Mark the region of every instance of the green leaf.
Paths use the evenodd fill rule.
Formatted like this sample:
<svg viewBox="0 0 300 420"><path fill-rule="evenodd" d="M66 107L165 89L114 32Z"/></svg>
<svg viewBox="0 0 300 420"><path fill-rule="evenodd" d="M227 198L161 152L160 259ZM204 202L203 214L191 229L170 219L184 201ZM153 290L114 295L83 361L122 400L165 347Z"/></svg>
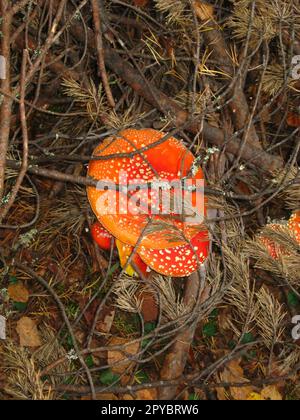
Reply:
<svg viewBox="0 0 300 420"><path fill-rule="evenodd" d="M120 263L118 262L116 263L112 266L108 272L108 277L111 277L119 268L120 270Z"/></svg>
<svg viewBox="0 0 300 420"><path fill-rule="evenodd" d="M144 327L145 335L149 334L150 333L155 330L156 326L156 323L154 322L149 322L145 323Z"/></svg>
<svg viewBox="0 0 300 420"><path fill-rule="evenodd" d="M228 346L230 350L234 350L237 344L234 340L230 340L228 344Z"/></svg>
<svg viewBox="0 0 300 420"><path fill-rule="evenodd" d="M85 361L88 368L92 368L94 365L94 363L92 355L90 355L86 357Z"/></svg>
<svg viewBox="0 0 300 420"><path fill-rule="evenodd" d="M206 337L212 337L216 336L218 332L218 328L216 322L214 321L210 321L210 322L205 325L204 324L203 331L203 335Z"/></svg>
<svg viewBox="0 0 300 420"><path fill-rule="evenodd" d="M299 304L300 306L300 304L299 300L297 296L294 292L290 291L288 294L288 302L289 306L293 307L297 307Z"/></svg>
<svg viewBox="0 0 300 420"><path fill-rule="evenodd" d="M20 312L24 312L27 308L27 303L19 302L14 302L13 305L14 309Z"/></svg>
<svg viewBox="0 0 300 420"><path fill-rule="evenodd" d="M71 336L68 332L67 330L65 331L64 332L63 336L66 335L65 340L66 338L66 347L69 349L67 350L72 350L74 348L74 344Z"/></svg>
<svg viewBox="0 0 300 420"><path fill-rule="evenodd" d="M141 344L141 348L143 349L148 346L151 341L151 339L146 339L142 340Z"/></svg>
<svg viewBox="0 0 300 420"><path fill-rule="evenodd" d="M118 382L119 380L119 376L115 374L109 369L108 369L100 373L100 375L99 378L102 384L107 385L111 385Z"/></svg>
<svg viewBox="0 0 300 420"><path fill-rule="evenodd" d="M135 375L135 380L138 384L147 383L149 382L149 377L146 372L145 372L141 370L142 371L138 371Z"/></svg>
<svg viewBox="0 0 300 420"><path fill-rule="evenodd" d="M253 360L257 359L257 352L255 350L251 350L245 354L245 357L244 355L245 360L249 361L253 361Z"/></svg>
<svg viewBox="0 0 300 420"><path fill-rule="evenodd" d="M17 277L13 276L9 276L9 283L12 284L17 284L18 282L18 281Z"/></svg>
<svg viewBox="0 0 300 420"><path fill-rule="evenodd" d="M219 314L218 309L214 309L209 316L209 320L212 320L210 321L216 320Z"/></svg>
<svg viewBox="0 0 300 420"><path fill-rule="evenodd" d="M193 394L189 394L188 400L200 400L199 396L195 393L191 393Z"/></svg>
<svg viewBox="0 0 300 420"><path fill-rule="evenodd" d="M248 344L254 341L254 335L253 337L252 333L245 333L241 341L242 344Z"/></svg>

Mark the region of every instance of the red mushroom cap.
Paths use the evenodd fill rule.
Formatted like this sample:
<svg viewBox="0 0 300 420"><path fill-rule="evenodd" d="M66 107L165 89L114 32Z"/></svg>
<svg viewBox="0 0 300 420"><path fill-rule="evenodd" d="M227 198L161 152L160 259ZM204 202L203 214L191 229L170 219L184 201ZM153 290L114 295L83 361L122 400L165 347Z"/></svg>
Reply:
<svg viewBox="0 0 300 420"><path fill-rule="evenodd" d="M91 229L91 233L92 237L97 244L98 244L101 249L106 250L110 250L112 244L114 240L113 236L98 222L96 222L92 225Z"/></svg>
<svg viewBox="0 0 300 420"><path fill-rule="evenodd" d="M158 249L148 249L142 246L139 250L139 255L146 264L155 271L163 275L174 277L185 277L197 271L207 258L208 257L210 244L207 231L201 231L191 240L189 244L166 249L156 250Z"/></svg>
<svg viewBox="0 0 300 420"><path fill-rule="evenodd" d="M130 154L142 148L149 147L146 151L131 156L106 160L92 160L89 165L88 175L100 181L108 181L118 184L120 183L120 174L126 175L128 181L148 183L157 179L171 181L188 175L194 162L194 158L191 152L178 140L172 137L160 144L150 147L153 143L158 142L164 137L164 133L149 129L138 130L130 129L121 132L118 136L106 139L94 152L94 156L100 156L117 155L121 153ZM115 237L124 243L135 246L144 232L141 245L147 248L161 249L178 246L185 245L185 240L179 235L174 235L174 230L184 233L184 237L190 240L195 236L197 223L192 223L169 217L167 221L169 225L165 223L165 219L160 215L153 215L151 220L162 223L159 231L145 233L144 229L149 224L149 213L148 209L149 201L155 204L155 192L138 191L139 197L146 214L133 214L129 212L125 215L127 209L121 207L125 197L124 193L119 191L110 193L117 197L117 208L121 208L114 214L107 214L107 203L103 198L108 196L108 192L102 191L92 187L87 187L88 197L92 208L97 217L106 229ZM204 178L202 170L200 168L193 177L194 180ZM193 194L193 201L196 196L199 192ZM132 210L129 203L129 211Z"/></svg>
<svg viewBox="0 0 300 420"><path fill-rule="evenodd" d="M292 234L296 239L299 244L300 244L300 210L298 211L297 211L293 214L288 223L288 227Z"/></svg>

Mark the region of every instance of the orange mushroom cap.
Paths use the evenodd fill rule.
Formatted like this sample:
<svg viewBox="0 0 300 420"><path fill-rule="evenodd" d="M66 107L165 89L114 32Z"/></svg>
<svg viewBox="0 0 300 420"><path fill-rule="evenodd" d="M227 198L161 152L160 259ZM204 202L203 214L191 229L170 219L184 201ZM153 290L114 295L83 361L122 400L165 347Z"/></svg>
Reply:
<svg viewBox="0 0 300 420"><path fill-rule="evenodd" d="M207 258L208 257L210 244L207 231L201 231L191 240L189 244L172 248L158 250L156 249L148 249L142 246L139 250L139 254L142 260L151 268L155 271L163 275L174 277L185 277L197 271Z"/></svg>
<svg viewBox="0 0 300 420"><path fill-rule="evenodd" d="M288 227L293 235L296 239L299 244L300 244L300 210L298 211L297 211L293 214L288 223Z"/></svg>
<svg viewBox="0 0 300 420"><path fill-rule="evenodd" d="M95 222L91 227L91 233L92 237L97 244L98 244L101 249L106 250L110 250L111 248L112 242L114 241L114 237L98 222Z"/></svg>
<svg viewBox="0 0 300 420"><path fill-rule="evenodd" d="M152 129L145 129L139 130L129 129L123 131L117 136L106 139L94 152L94 157L114 155L114 159L100 160L92 160L89 165L88 175L99 181L105 181L120 185L128 182L147 183L157 180L165 180L170 181L183 178L189 174L194 162L194 156L180 141L172 137L165 141L152 147L153 143L159 142L165 134ZM135 246L142 236L141 245L148 248L162 249L185 245L185 240L178 235L174 235L174 229L184 233L184 237L190 240L196 235L199 223L186 222L179 218L174 218L172 214L166 220L169 225L165 223L166 219L161 215L152 215L152 209L161 205L157 203L157 192L151 191L136 191L129 194L130 198L139 198L141 211L142 209L144 214L131 214L134 206L136 210L136 201L129 200L128 208L124 208L122 203L127 202L128 194L121 191L106 191L88 186L88 197L92 208L98 219L111 234L125 244ZM149 222L149 215L153 216L151 221L161 222L160 232L143 232ZM111 197L116 197L116 213L108 212ZM193 176L193 180L200 180L204 178L202 170L200 168ZM203 192L194 192L191 197L193 202L201 195L203 200ZM116 157L117 154L131 154L131 157ZM134 154L137 150L149 147L150 148L142 152Z"/></svg>

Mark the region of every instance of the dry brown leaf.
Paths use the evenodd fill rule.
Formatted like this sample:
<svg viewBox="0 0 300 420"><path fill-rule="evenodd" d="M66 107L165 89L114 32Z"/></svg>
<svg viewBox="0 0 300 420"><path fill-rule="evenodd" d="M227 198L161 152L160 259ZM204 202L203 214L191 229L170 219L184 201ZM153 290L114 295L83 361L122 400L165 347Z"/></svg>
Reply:
<svg viewBox="0 0 300 420"><path fill-rule="evenodd" d="M101 314L98 318L98 321L95 328L97 332L105 333L109 333L112 326L115 314L115 310L112 308L105 305L102 309ZM98 308L101 302L99 299L95 299L89 306L87 310L85 310L84 314L84 318L90 328L93 324ZM80 309L83 310L87 303L87 298L78 298Z"/></svg>
<svg viewBox="0 0 300 420"><path fill-rule="evenodd" d="M29 292L25 286L20 282L21 283L12 284L8 286L8 294L11 299L16 302L25 303L27 303L29 299Z"/></svg>
<svg viewBox="0 0 300 420"><path fill-rule="evenodd" d="M129 394L124 394L122 400L134 400L134 398Z"/></svg>
<svg viewBox="0 0 300 420"><path fill-rule="evenodd" d="M245 383L249 382L249 386L237 387L230 387L230 393L234 400L247 400L251 394L256 390L250 385L250 381L244 377L244 372L240 364L240 360L233 360L228 364L224 370L220 375L221 382L232 383L236 382L237 383ZM226 391L219 388L218 395L220 400L226 399Z"/></svg>
<svg viewBox="0 0 300 420"><path fill-rule="evenodd" d="M104 312L103 318L103 322L102 320L97 323L96 328L97 331L100 332L108 334L110 331L112 327L115 315L115 310L110 308L110 310L109 308L105 314Z"/></svg>
<svg viewBox="0 0 300 420"><path fill-rule="evenodd" d="M293 113L289 112L287 116L287 122L288 126L297 128L300 127L300 115L298 114Z"/></svg>
<svg viewBox="0 0 300 420"><path fill-rule="evenodd" d="M128 344L128 340L120 337L113 337L110 341L110 346L122 346L123 353L121 350L108 350L108 364L110 365L113 372L118 374L122 374L135 363L127 358L126 353L133 356L137 354L139 350L139 343Z"/></svg>
<svg viewBox="0 0 300 420"><path fill-rule="evenodd" d="M136 400L157 400L157 391L154 389L143 389L145 390L140 390L136 392Z"/></svg>
<svg viewBox="0 0 300 420"><path fill-rule="evenodd" d="M16 329L20 339L20 346L29 347L38 347L42 345L41 341L37 326L35 321L27 317L23 317L18 321Z"/></svg>
<svg viewBox="0 0 300 420"><path fill-rule="evenodd" d="M144 322L151 322L156 321L159 315L159 310L157 302L153 293L147 292L148 291L143 291L138 294L138 298L142 301L141 310L144 320Z"/></svg>
<svg viewBox="0 0 300 420"><path fill-rule="evenodd" d="M214 7L211 5L207 3L200 0L194 0L193 4L194 8L195 11L198 18L203 21L210 20L212 20L214 17Z"/></svg>

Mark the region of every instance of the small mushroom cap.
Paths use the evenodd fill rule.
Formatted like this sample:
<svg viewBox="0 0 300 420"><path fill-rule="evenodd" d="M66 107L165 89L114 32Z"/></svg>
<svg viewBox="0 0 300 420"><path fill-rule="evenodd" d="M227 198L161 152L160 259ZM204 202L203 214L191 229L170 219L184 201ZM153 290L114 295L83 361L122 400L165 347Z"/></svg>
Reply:
<svg viewBox="0 0 300 420"><path fill-rule="evenodd" d="M117 137L110 137L97 147L93 157L113 155L117 157L107 160L92 160L89 165L88 175L99 181L108 181L117 184L126 184L130 182L146 184L155 180L162 180L171 181L175 179L180 179L188 175L194 162L194 158L191 152L178 140L172 137L161 143L151 147L155 143L160 141L165 134L152 129L145 129L139 130L130 129L122 131ZM153 216L152 220L161 222L160 231L144 233L144 228L148 225L149 217L153 212L153 207L157 206L157 192L141 190L129 194L130 198L139 199L140 209L135 213L137 208L135 200L129 200L128 208L125 207L125 193L118 191L103 191L89 186L87 190L89 200L92 208L97 217L106 229L115 237L124 243L135 246L143 233L142 245L148 248L164 249L185 244L184 240L178 236L172 239L170 233L176 229L181 231L188 240L192 239L195 235L195 223L185 222L177 218L168 217L168 224L174 228L169 230L164 218L157 214ZM202 170L200 168L193 176L194 180L200 180L204 178ZM203 200L203 191L192 194L194 204L197 196L202 195ZM142 153L131 155L136 151L146 147L150 148ZM117 158L119 153L131 154L130 157ZM115 204L115 215L111 210L111 203ZM137 214L140 210L144 214ZM112 197L116 197L116 203ZM204 212L200 208L198 212ZM126 193L126 203L128 198Z"/></svg>
<svg viewBox="0 0 300 420"><path fill-rule="evenodd" d="M91 227L91 233L92 237L97 244L98 244L101 249L106 250L110 250L114 239L112 235L98 222L95 222Z"/></svg>
<svg viewBox="0 0 300 420"><path fill-rule="evenodd" d="M143 261L153 270L163 275L174 277L186 277L197 271L207 258L209 253L210 244L208 232L204 230L198 233L188 244L171 248L158 250L156 249L148 249L142 246L139 250L139 254Z"/></svg>
<svg viewBox="0 0 300 420"><path fill-rule="evenodd" d="M281 256L289 256L290 254L288 250L283 246L280 244L276 243L276 241L262 234L258 236L258 241L265 246L266 249L271 258L275 260L279 260ZM286 226L279 224L271 224L267 225L268 228L280 233L287 234L287 230Z"/></svg>
<svg viewBox="0 0 300 420"><path fill-rule="evenodd" d="M298 211L296 211L291 217L288 223L288 227L292 234L300 245L300 210Z"/></svg>

